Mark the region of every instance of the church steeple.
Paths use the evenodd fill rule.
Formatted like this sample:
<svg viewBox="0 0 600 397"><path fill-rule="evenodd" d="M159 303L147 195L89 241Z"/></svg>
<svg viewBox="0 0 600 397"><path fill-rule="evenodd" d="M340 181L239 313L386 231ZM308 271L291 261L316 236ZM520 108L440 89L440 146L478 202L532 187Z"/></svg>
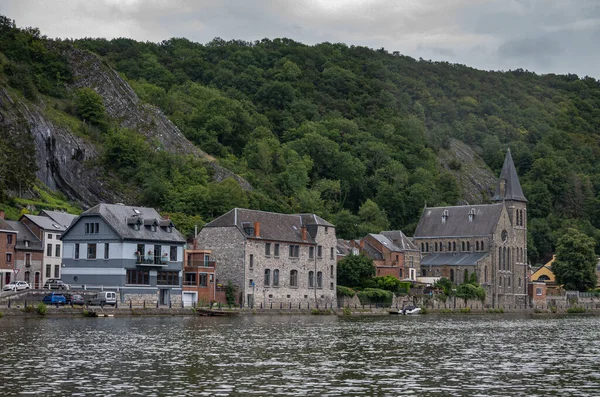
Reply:
<svg viewBox="0 0 600 397"><path fill-rule="evenodd" d="M495 193L492 200L497 201L509 200L516 201L527 202L522 190L513 160L511 154L510 149L508 149L500 176L497 185Z"/></svg>

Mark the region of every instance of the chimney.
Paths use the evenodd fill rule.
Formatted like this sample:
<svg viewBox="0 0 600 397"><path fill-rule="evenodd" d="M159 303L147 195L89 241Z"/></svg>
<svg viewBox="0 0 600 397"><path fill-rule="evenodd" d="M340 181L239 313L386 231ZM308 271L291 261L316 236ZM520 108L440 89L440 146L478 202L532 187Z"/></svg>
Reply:
<svg viewBox="0 0 600 397"><path fill-rule="evenodd" d="M163 218L167 220L171 219L170 218L169 214L165 214Z"/></svg>
<svg viewBox="0 0 600 397"><path fill-rule="evenodd" d="M254 237L260 237L260 223L258 222L254 222Z"/></svg>
<svg viewBox="0 0 600 397"><path fill-rule="evenodd" d="M307 230L306 226L302 226L301 229L301 236L303 241L306 241L307 239Z"/></svg>
<svg viewBox="0 0 600 397"><path fill-rule="evenodd" d="M4 219L5 218L5 214L4 210L0 210L0 219Z"/></svg>

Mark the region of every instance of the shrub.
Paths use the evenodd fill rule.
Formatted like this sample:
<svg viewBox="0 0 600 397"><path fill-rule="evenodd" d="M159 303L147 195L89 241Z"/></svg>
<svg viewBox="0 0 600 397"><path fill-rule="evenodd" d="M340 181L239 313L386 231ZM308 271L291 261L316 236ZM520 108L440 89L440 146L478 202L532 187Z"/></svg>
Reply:
<svg viewBox="0 0 600 397"><path fill-rule="evenodd" d="M1 311L0 313L0 318L4 317L3 316L3 314Z"/></svg>
<svg viewBox="0 0 600 397"><path fill-rule="evenodd" d="M455 295L462 298L466 300L471 299L477 299L484 303L486 295L484 288L480 286L471 284L462 284L457 287Z"/></svg>
<svg viewBox="0 0 600 397"><path fill-rule="evenodd" d="M352 315L352 312L350 308L348 307L344 307L342 311L344 316L348 316Z"/></svg>
<svg viewBox="0 0 600 397"><path fill-rule="evenodd" d="M550 309L552 313L557 313L557 307L555 306L551 306Z"/></svg>
<svg viewBox="0 0 600 397"><path fill-rule="evenodd" d="M45 315L47 312L47 305L42 302L40 302L37 306L37 313L40 315Z"/></svg>
<svg viewBox="0 0 600 397"><path fill-rule="evenodd" d="M374 288L367 288L362 291L358 292L357 295L361 303L361 304L382 303L386 303L391 304L393 297L393 292Z"/></svg>
<svg viewBox="0 0 600 397"><path fill-rule="evenodd" d="M337 296L344 296L353 297L356 295L356 291L354 289L347 287L338 285L337 288Z"/></svg>
<svg viewBox="0 0 600 397"><path fill-rule="evenodd" d="M464 307L466 308L460 308L459 311L461 313L470 313L471 309L468 307Z"/></svg>
<svg viewBox="0 0 600 397"><path fill-rule="evenodd" d="M226 297L227 304L231 306L235 304L235 289L231 281L229 281L225 289Z"/></svg>
<svg viewBox="0 0 600 397"><path fill-rule="evenodd" d="M34 309L33 305L28 305L26 306L22 309L20 310L27 313L33 312L34 310Z"/></svg>
<svg viewBox="0 0 600 397"><path fill-rule="evenodd" d="M420 314L427 314L429 313L429 309L427 307L423 306L421 306L421 309Z"/></svg>
<svg viewBox="0 0 600 397"><path fill-rule="evenodd" d="M587 310L583 307L577 306L572 306L567 309L567 313L585 313L586 311Z"/></svg>

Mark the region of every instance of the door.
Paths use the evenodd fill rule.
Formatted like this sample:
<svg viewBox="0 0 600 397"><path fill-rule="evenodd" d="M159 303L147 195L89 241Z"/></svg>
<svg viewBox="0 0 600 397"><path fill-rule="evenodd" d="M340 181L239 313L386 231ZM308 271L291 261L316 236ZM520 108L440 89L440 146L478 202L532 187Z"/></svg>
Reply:
<svg viewBox="0 0 600 397"><path fill-rule="evenodd" d="M40 289L40 272L35 272L34 279L34 288L36 289Z"/></svg>
<svg viewBox="0 0 600 397"><path fill-rule="evenodd" d="M247 294L247 299L248 307L253 307L254 305L254 295L252 294Z"/></svg>
<svg viewBox="0 0 600 397"><path fill-rule="evenodd" d="M183 297L183 303L184 307L189 307L194 305L194 304L197 300L196 295L197 297L197 293L193 292L183 292L182 299Z"/></svg>
<svg viewBox="0 0 600 397"><path fill-rule="evenodd" d="M168 289L161 289L160 292L160 296L159 303L162 305L167 305L169 304L170 296L170 290Z"/></svg>
<svg viewBox="0 0 600 397"><path fill-rule="evenodd" d="M11 275L11 274L12 273L8 272L6 273L5 274L5 284L3 285L6 285L10 283Z"/></svg>

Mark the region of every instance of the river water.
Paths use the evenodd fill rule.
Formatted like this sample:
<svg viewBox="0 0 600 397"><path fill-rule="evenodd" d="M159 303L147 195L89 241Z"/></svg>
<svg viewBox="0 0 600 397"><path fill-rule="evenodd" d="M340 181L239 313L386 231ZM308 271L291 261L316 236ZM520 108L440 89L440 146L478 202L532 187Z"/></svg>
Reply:
<svg viewBox="0 0 600 397"><path fill-rule="evenodd" d="M43 396L361 396L529 396L537 395L591 396L600 394L600 317L581 316L561 317L536 317L505 315L423 315L419 316L353 317L319 316L247 316L232 318L186 317L70 318L0 318L0 396L38 395Z"/></svg>

